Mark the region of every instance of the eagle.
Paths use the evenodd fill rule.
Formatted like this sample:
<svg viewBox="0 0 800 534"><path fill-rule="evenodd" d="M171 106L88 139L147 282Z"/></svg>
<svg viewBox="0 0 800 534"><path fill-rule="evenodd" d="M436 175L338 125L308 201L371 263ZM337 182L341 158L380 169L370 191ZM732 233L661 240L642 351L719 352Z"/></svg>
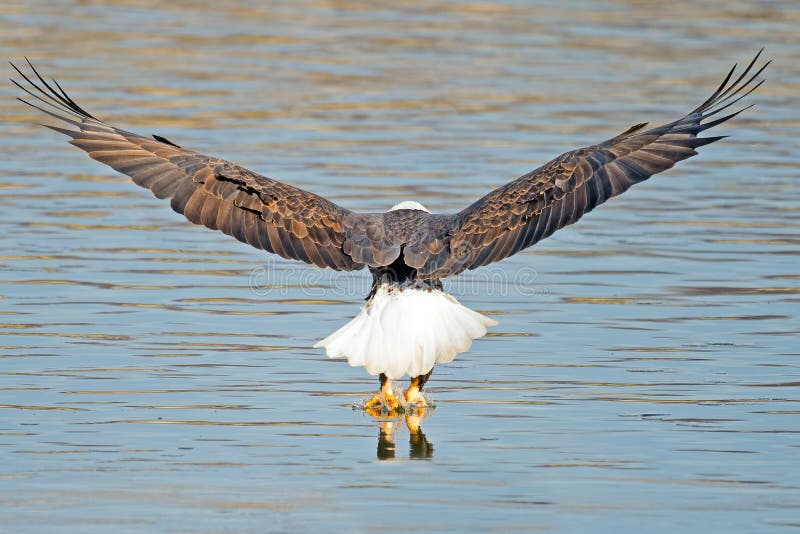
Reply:
<svg viewBox="0 0 800 534"><path fill-rule="evenodd" d="M321 268L350 271L368 268L374 280L365 305L354 319L313 346L325 349L329 358L345 358L351 366L363 366L369 374L379 376L380 388L364 406L368 408L420 408L427 404L422 391L436 364L449 363L498 322L462 305L443 290L442 279L508 258L578 220L600 204L697 153L698 148L726 137L698 135L736 116L753 105L722 114L765 83L757 80L770 61L756 67L763 49L740 71L735 64L708 99L680 119L657 127L640 123L605 141L566 152L534 170L494 190L455 214L433 214L417 201L404 201L381 213L357 213L323 197L257 173L230 162L185 148L159 135L144 136L121 129L97 118L75 102L55 79L45 80L26 57L28 74L12 63L21 80L12 82L27 95L18 100L60 121L60 125L44 125L70 138L69 143L85 151L92 158L124 174L160 199L170 199L171 208L193 223L222 232L256 248ZM391 382L408 375L411 383L400 400Z"/></svg>

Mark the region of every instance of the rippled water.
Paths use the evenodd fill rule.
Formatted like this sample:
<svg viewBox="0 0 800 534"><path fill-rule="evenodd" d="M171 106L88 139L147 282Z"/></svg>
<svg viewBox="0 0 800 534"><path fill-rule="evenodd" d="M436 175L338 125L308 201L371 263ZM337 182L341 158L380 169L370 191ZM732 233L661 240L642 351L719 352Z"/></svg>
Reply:
<svg viewBox="0 0 800 534"><path fill-rule="evenodd" d="M796 3L679 2L668 11L649 3L408 2L404 3L305 2L204 7L200 2L49 2L9 0L0 14L0 45L8 60L28 56L65 85L82 105L113 123L143 133L156 133L320 193L356 210L384 210L401 199L417 199L435 211L451 211L567 149L603 140L642 120L674 120L707 96L732 62L746 60L762 45L775 61L751 111L718 130L732 137L610 203L522 255L449 283L462 302L501 321L492 335L434 374L428 391L437 408L420 421L376 421L351 406L377 387L375 379L310 347L358 312L369 275L320 273L255 251L225 236L191 226L166 206L35 124L43 118L15 101L10 83L0 87L0 208L0 336L0 520L9 531L170 532L467 530L781 532L800 526L800 355L798 317L800 79L799 12Z"/></svg>

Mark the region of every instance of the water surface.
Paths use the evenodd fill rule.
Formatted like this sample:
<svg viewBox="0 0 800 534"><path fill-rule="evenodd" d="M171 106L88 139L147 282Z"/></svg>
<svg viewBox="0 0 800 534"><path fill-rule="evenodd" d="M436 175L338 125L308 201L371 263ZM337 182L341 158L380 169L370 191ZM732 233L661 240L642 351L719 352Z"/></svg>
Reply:
<svg viewBox="0 0 800 534"><path fill-rule="evenodd" d="M356 314L369 285L368 275L323 273L263 254L220 234L189 225L166 205L66 144L64 139L35 125L43 118L15 101L10 83L0 87L0 225L0 519L11 532L136 532L391 531L619 531L788 532L800 528L798 282L800 87L799 11L794 3L680 2L668 12L648 3L407 2L403 3L302 2L205 7L199 3L9 1L0 16L0 43L8 60L29 56L92 112L124 128L162 136L322 194L355 210L385 210L400 200L416 199L434 211L453 211L565 150L607 139L636 122L673 120L708 96L732 62L746 60L763 45L775 62L750 111L717 130L729 138L597 210L577 224L501 264L448 282L462 302L497 319L501 324L452 364L436 368L428 393L437 407L408 431L405 421L379 422L351 407L377 386L377 380L310 347Z"/></svg>

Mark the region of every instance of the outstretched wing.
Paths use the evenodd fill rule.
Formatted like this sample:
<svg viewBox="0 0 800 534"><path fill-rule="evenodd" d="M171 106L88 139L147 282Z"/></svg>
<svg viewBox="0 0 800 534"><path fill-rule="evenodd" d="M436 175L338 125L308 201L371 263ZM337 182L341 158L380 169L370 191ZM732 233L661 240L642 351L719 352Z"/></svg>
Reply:
<svg viewBox="0 0 800 534"><path fill-rule="evenodd" d="M351 212L317 195L263 176L221 159L206 156L184 149L160 136L147 137L122 130L107 124L88 113L71 99L55 80L48 84L28 61L38 83L11 64L28 85L11 80L41 105L19 98L25 103L70 125L75 129L46 126L72 138L70 143L84 150L93 158L131 177L136 184L150 189L157 198L171 198L171 207L193 223L221 231L257 248L276 253L283 257L338 270L352 270L364 267L343 250L346 233L346 220L354 218Z"/></svg>
<svg viewBox="0 0 800 534"><path fill-rule="evenodd" d="M429 253L418 259L420 274L433 277L442 277L483 266L510 256L547 237L557 230L574 222L600 204L655 174L669 169L677 162L697 154L695 149L725 137L697 137L699 133L734 117L749 107L707 122L703 121L727 109L758 88L764 81L753 83L770 62L766 63L750 75L761 51L734 81L735 64L717 90L701 105L679 120L659 127L645 129L646 123L636 125L615 137L596 145L567 152L537 169L493 191L456 215L455 228L436 238L450 240L444 253ZM423 254L425 248L419 246L414 248Z"/></svg>

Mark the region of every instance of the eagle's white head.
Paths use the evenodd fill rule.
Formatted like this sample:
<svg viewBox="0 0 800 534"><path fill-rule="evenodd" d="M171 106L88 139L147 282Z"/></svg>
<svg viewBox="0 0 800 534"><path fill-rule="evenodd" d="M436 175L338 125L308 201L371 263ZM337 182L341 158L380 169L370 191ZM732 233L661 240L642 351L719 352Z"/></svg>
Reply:
<svg viewBox="0 0 800 534"><path fill-rule="evenodd" d="M418 210L430 213L424 206L419 203L415 201L403 201L393 206L389 211L408 209L413 210Z"/></svg>

